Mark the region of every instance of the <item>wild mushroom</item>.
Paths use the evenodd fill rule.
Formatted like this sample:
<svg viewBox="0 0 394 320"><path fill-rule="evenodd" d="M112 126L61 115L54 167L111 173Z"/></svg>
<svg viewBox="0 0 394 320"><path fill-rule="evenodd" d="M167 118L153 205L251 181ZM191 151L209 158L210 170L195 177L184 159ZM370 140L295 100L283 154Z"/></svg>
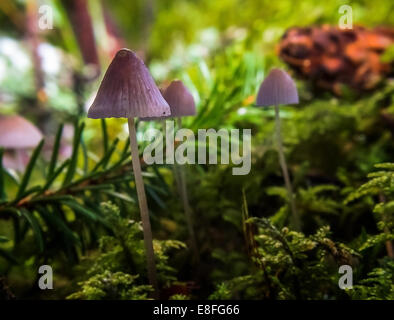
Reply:
<svg viewBox="0 0 394 320"><path fill-rule="evenodd" d="M178 129L182 129L182 117L188 116L192 116L196 114L196 109L194 99L192 95L182 81L178 80L174 80L170 84L163 92L163 96L169 105L171 111L171 115L158 118L160 120L164 120L171 117L177 118L178 125ZM183 205L185 211L186 219L190 237L191 245L195 255L195 259L198 260L198 251L196 238L193 223L193 213L188 199L187 184L186 185L185 171L183 165L179 168L175 160L174 163L174 174L180 187L179 187ZM151 118L144 118L143 121L152 120L155 120ZM164 130L166 130L165 123L163 124Z"/></svg>
<svg viewBox="0 0 394 320"><path fill-rule="evenodd" d="M16 115L12 115L6 116L0 116L0 147L5 148L4 161L4 166L22 172L28 161L28 151L36 147L42 139L42 134L39 129L23 117Z"/></svg>
<svg viewBox="0 0 394 320"><path fill-rule="evenodd" d="M154 287L155 297L158 297L158 289L153 247L153 240L145 191L141 171L135 125L134 122L134 117L157 117L170 115L170 108L160 93L144 63L137 57L135 53L128 49L121 49L117 53L107 70L102 81L95 99L88 112L88 117L96 119L101 118L121 117L128 118L132 160L134 174L144 236L144 241L147 257L148 276L150 284Z"/></svg>
<svg viewBox="0 0 394 320"><path fill-rule="evenodd" d="M292 213L294 226L296 230L300 230L301 224L296 208L291 182L288 171L285 157L283 149L283 144L281 134L280 114L279 105L290 104L298 104L299 101L297 89L293 80L285 71L275 68L274 68L264 80L261 85L257 97L257 106L275 106L275 128L278 147L279 159L288 195Z"/></svg>
<svg viewBox="0 0 394 320"><path fill-rule="evenodd" d="M194 99L189 91L182 81L174 80L166 89L162 95L169 105L171 110L171 117L177 117L178 129L182 129L182 117L188 116L192 116L196 114L196 109ZM181 188L181 195L186 217L187 224L191 240L191 243L196 259L198 259L198 251L196 238L193 225L193 214L189 203L185 173L184 167L182 165L179 169L179 180ZM174 167L177 172L177 167L176 160L174 163Z"/></svg>
<svg viewBox="0 0 394 320"><path fill-rule="evenodd" d="M196 109L194 99L189 91L182 81L178 80L173 80L170 84L164 91L163 94L164 99L166 100L170 107L171 113L171 117L177 117L179 125L181 121L181 117L192 116L196 115Z"/></svg>

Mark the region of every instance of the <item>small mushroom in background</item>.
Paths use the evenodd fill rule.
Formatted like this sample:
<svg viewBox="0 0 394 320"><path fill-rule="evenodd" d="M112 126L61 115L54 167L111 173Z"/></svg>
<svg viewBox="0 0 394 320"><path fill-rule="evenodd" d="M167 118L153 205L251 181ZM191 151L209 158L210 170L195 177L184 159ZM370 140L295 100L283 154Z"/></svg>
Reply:
<svg viewBox="0 0 394 320"><path fill-rule="evenodd" d="M189 116L194 116L196 113L196 108L193 96L192 95L182 81L178 80L173 80L166 89L160 90L164 98L167 102L171 111L171 115L155 118L149 117L139 119L143 121L158 120L162 122L164 132L166 132L166 127L165 120L171 118L177 118L178 125L178 129L182 129L182 117ZM188 229L190 237L191 245L194 255L195 260L198 261L199 257L197 243L193 223L193 213L188 198L187 186L186 182L184 166L178 167L176 160L174 162L174 174L185 212Z"/></svg>
<svg viewBox="0 0 394 320"><path fill-rule="evenodd" d="M0 145L5 151L3 159L3 163L4 167L18 171L23 171L29 160L29 152L39 144L43 137L39 129L23 117L16 115L2 115L0 118Z"/></svg>
<svg viewBox="0 0 394 320"><path fill-rule="evenodd" d="M190 116L196 115L196 109L194 99L192 95L182 81L178 80L174 80L164 89L160 89L161 94L162 92L163 97L169 105L171 114L169 115L157 117L141 117L141 121L159 120L163 120L171 118L178 118L178 124L182 123L181 122L181 117Z"/></svg>
<svg viewBox="0 0 394 320"><path fill-rule="evenodd" d="M136 187L140 210L144 237L144 241L147 258L148 275L149 281L153 288L155 297L159 297L153 246L153 241L150 221L144 185L141 172L141 166L139 158L138 146L134 121L134 117L160 117L170 115L170 109L167 103L162 96L153 79L143 61L138 58L135 53L128 49L121 49L117 53L107 70L102 81L95 99L88 112L88 117L96 119L111 118L128 118L132 161Z"/></svg>
<svg viewBox="0 0 394 320"><path fill-rule="evenodd" d="M71 23L71 26L77 42L85 65L84 80L87 81L91 81L97 78L100 74L100 68L99 57L95 40L92 19L91 15L89 13L89 8L88 1L84 0L61 0L61 4L64 8Z"/></svg>
<svg viewBox="0 0 394 320"><path fill-rule="evenodd" d="M259 89L256 102L257 106L275 106L275 127L277 143L278 147L279 159L288 195L292 213L294 226L297 231L301 231L301 222L297 211L291 182L288 171L285 157L283 149L283 143L281 133L280 114L279 105L294 104L298 104L299 101L297 89L293 80L286 72L275 67L264 80Z"/></svg>
<svg viewBox="0 0 394 320"><path fill-rule="evenodd" d="M177 118L178 124L178 129L182 129L182 117L189 116L194 116L196 113L196 108L193 96L192 95L182 81L175 80L163 91L163 96L169 105L171 110L171 117ZM179 177L180 191L185 212L187 224L191 241L192 248L194 252L195 259L198 261L199 257L197 243L193 223L193 213L189 203L184 166L178 167L176 160L174 163L175 175Z"/></svg>
<svg viewBox="0 0 394 320"><path fill-rule="evenodd" d="M192 116L196 115L196 108L193 96L192 95L182 81L178 80L173 80L170 84L164 91L163 94L164 99L166 100L170 107L171 113L171 117L178 117L178 124L181 124L181 117Z"/></svg>

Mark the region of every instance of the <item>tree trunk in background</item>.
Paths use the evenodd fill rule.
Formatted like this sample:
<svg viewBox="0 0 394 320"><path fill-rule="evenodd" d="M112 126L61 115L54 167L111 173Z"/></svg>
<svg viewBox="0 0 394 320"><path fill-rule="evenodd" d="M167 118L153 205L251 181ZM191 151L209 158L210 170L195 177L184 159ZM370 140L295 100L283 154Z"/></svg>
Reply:
<svg viewBox="0 0 394 320"><path fill-rule="evenodd" d="M83 60L86 65L91 65L95 67L96 74L94 74L92 78L96 78L100 73L100 68L98 55L96 45L91 17L88 10L87 0L60 0L66 10L69 18L82 55Z"/></svg>
<svg viewBox="0 0 394 320"><path fill-rule="evenodd" d="M75 93L78 107L78 112L81 116L85 112L84 108L85 100L84 94L85 84L97 78L100 74L100 66L91 17L89 13L87 0L60 0L66 10L76 38L85 66L93 68L91 69L87 68L86 72L75 71L73 77L73 89Z"/></svg>
<svg viewBox="0 0 394 320"><path fill-rule="evenodd" d="M148 61L149 59L149 52L148 54L149 47L149 43L152 27L153 22L155 17L155 11L156 5L155 0L147 0L144 2L143 11L142 13L144 17L143 29L142 30L143 38L142 47L141 47L144 54L144 61Z"/></svg>
<svg viewBox="0 0 394 320"><path fill-rule="evenodd" d="M42 69L41 58L38 52L39 47L40 43L38 25L38 8L36 0L31 0L27 2L26 11L26 35L29 46L31 53L33 65L34 73L34 81L37 93L37 99L40 106L46 102L46 95L44 89L44 75Z"/></svg>
<svg viewBox="0 0 394 320"><path fill-rule="evenodd" d="M118 25L103 1L101 4L103 9L102 11L107 35L108 47L104 48L107 52L110 59L112 59L118 51L126 46L123 35Z"/></svg>

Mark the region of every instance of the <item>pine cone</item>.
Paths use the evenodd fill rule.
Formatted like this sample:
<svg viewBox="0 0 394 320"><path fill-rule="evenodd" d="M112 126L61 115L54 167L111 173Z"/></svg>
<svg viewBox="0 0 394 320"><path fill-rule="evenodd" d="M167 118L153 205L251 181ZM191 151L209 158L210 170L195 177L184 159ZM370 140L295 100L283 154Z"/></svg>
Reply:
<svg viewBox="0 0 394 320"><path fill-rule="evenodd" d="M302 77L311 80L316 87L330 90L339 95L341 94L341 86L346 85L360 92L375 88L382 79L393 73L394 69L393 64L383 63L380 58L385 49L394 44L394 29L381 27L369 30L359 26L345 30L326 25L317 27L295 28L288 29L281 39L278 49L281 58Z"/></svg>

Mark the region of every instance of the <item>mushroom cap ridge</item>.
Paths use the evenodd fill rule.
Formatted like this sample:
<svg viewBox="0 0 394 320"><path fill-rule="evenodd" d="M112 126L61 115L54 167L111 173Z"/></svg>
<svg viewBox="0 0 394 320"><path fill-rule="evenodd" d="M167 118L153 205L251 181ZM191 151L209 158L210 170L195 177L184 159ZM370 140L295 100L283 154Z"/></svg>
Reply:
<svg viewBox="0 0 394 320"><path fill-rule="evenodd" d="M158 117L170 115L170 109L167 103L162 96L147 68L140 58L138 58L134 52L128 49L120 49L106 71L94 101L88 112L88 118L113 118L152 117Z"/></svg>

